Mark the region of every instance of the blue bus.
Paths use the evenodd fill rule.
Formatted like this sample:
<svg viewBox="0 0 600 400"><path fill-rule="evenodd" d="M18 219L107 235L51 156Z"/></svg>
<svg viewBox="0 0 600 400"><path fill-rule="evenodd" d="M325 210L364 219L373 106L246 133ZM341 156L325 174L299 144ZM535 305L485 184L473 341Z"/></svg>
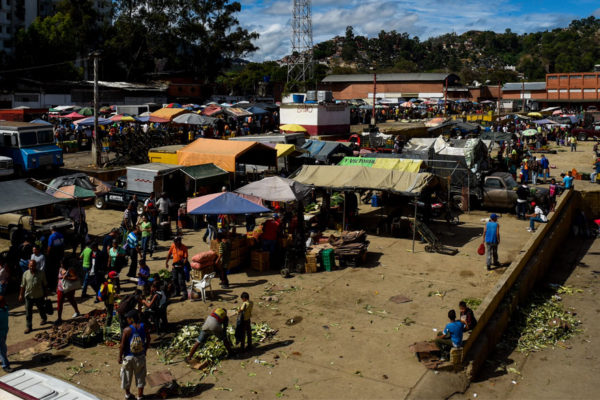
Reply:
<svg viewBox="0 0 600 400"><path fill-rule="evenodd" d="M41 168L56 168L63 165L63 154L62 149L55 145L53 128L51 125L8 121L0 121L0 155L6 156L12 158L15 171L17 174L27 172Z"/></svg>

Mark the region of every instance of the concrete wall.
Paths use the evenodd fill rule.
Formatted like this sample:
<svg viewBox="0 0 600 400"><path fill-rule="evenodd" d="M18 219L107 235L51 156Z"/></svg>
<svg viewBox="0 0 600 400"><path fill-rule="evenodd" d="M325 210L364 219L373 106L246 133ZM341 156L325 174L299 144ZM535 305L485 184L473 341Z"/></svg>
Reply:
<svg viewBox="0 0 600 400"><path fill-rule="evenodd" d="M573 212L580 207L581 201L580 195L571 190L564 193L559 199L556 210L547 224L542 224L538 230L525 245L520 256L514 261L482 302L478 309L478 324L472 333L464 348L465 364L468 365L467 374L472 378L483 365L489 354L494 351L496 346L500 341L513 313L519 304L525 300L534 286L544 275L553 257L560 248L560 243L564 241L570 231Z"/></svg>

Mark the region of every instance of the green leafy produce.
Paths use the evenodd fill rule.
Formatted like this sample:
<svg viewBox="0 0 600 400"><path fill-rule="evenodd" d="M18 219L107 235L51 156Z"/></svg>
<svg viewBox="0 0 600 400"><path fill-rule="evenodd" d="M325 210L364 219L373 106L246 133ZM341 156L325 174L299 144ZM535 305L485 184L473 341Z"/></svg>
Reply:
<svg viewBox="0 0 600 400"><path fill-rule="evenodd" d="M166 364L170 364L175 356L180 355L187 355L198 337L201 331L202 324L194 324L182 327L170 343L159 349L159 353L161 360ZM227 350L221 341L212 335L207 341L204 346L195 353L195 357L202 360L208 361L210 365L214 365L227 356ZM270 328L268 324L264 323L252 323L252 339L253 343L263 342L277 333L277 331ZM230 325L226 331L232 344L235 340L234 335L235 331L234 327Z"/></svg>
<svg viewBox="0 0 600 400"><path fill-rule="evenodd" d="M330 205L333 207L340 206L338 205L343 205L344 201L344 198L342 194L338 192L337 192L333 194L332 195L330 199Z"/></svg>
<svg viewBox="0 0 600 400"><path fill-rule="evenodd" d="M477 298L467 297L469 298L464 298L463 300L467 305L467 306L473 310L476 310L480 304L481 304L482 300Z"/></svg>
<svg viewBox="0 0 600 400"><path fill-rule="evenodd" d="M523 353L527 354L538 351L550 346L554 346L561 342L569 339L582 331L579 327L581 323L571 312L564 309L559 297L548 292L534 292L531 296L531 302L524 307L518 310L511 326L508 331L509 339L517 340L517 350Z"/></svg>
<svg viewBox="0 0 600 400"><path fill-rule="evenodd" d="M171 280L172 276L171 271L170 271L166 269L162 269L157 272L162 280Z"/></svg>

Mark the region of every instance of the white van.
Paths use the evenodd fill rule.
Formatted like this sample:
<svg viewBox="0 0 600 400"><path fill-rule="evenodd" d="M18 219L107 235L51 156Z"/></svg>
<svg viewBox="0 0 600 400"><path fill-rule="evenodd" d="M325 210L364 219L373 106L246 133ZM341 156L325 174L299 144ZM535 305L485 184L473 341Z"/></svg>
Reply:
<svg viewBox="0 0 600 400"><path fill-rule="evenodd" d="M99 400L101 399L72 385L61 380L39 372L26 369L22 369L0 377L0 399L45 400L53 400L57 399L64 400Z"/></svg>

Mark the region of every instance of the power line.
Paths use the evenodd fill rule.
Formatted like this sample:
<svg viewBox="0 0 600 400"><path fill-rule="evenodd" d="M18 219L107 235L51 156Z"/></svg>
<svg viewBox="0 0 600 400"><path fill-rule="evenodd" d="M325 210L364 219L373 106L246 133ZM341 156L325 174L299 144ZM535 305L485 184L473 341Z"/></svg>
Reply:
<svg viewBox="0 0 600 400"><path fill-rule="evenodd" d="M74 60L71 60L58 63L42 65L38 66L21 68L9 70L0 71L0 74L16 72L27 71L52 67L66 64L70 63L74 63L87 59L87 57L85 58L78 58Z"/></svg>

